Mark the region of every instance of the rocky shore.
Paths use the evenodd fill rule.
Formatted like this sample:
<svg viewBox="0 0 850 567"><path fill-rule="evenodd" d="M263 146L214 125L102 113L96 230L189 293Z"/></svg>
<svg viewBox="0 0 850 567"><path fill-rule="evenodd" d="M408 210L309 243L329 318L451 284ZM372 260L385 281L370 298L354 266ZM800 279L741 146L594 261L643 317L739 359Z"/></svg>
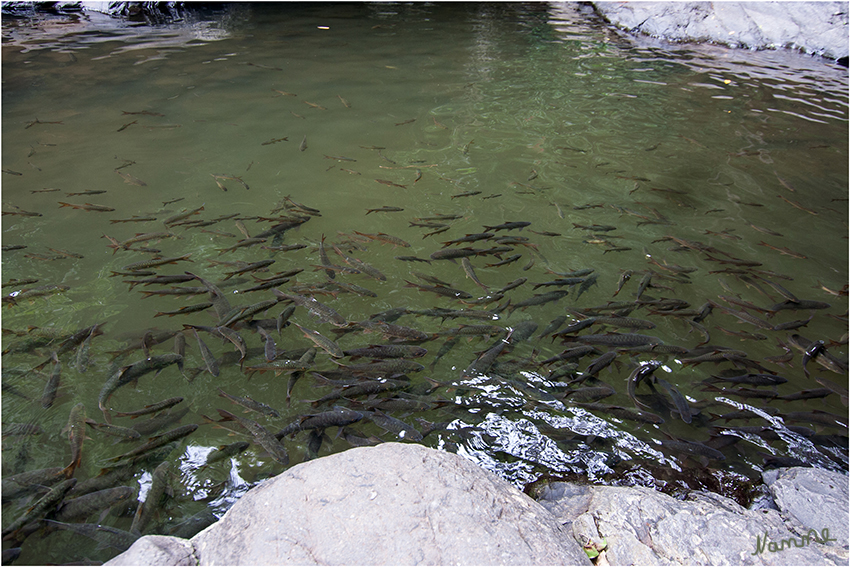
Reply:
<svg viewBox="0 0 850 567"><path fill-rule="evenodd" d="M678 42L707 42L734 47L754 49L790 48L836 60L846 65L850 43L848 27L848 2L787 2L771 1L749 2L651 2L601 1L592 3L599 14L614 25L631 33L642 34Z"/></svg>
<svg viewBox="0 0 850 567"><path fill-rule="evenodd" d="M358 448L299 464L251 490L218 521L189 540L163 536L145 536L107 565L407 565L411 564L516 565L633 565L846 565L848 561L848 477L838 473L808 468L777 469L763 475L775 504L751 510L717 494L693 492L682 501L647 488L595 486L556 481L540 488L537 502L505 481L460 456L414 444L386 443L373 447Z"/></svg>

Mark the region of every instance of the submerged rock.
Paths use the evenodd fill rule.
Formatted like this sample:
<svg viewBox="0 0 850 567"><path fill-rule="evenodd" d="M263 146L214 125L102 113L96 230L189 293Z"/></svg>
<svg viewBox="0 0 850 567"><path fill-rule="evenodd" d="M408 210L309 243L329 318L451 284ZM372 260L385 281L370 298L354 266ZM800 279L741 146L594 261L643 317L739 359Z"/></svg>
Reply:
<svg viewBox="0 0 850 567"><path fill-rule="evenodd" d="M848 55L848 6L846 2L627 2L602 1L593 3L599 13L615 25L628 31L676 41L711 42L729 46L756 49L792 48L833 59L846 59Z"/></svg>

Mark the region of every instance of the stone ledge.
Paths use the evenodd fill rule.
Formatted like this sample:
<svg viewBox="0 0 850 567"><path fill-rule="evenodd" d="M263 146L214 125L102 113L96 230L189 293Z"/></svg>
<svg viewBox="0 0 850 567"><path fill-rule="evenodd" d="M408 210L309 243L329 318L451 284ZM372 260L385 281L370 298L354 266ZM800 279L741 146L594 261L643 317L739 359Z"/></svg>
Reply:
<svg viewBox="0 0 850 567"><path fill-rule="evenodd" d="M496 476L459 456L414 444L386 443L373 447L358 448L302 463L250 490L222 519L190 539L147 535L106 565L408 565L412 564L509 565L591 565L581 545L595 545L610 565L652 564L659 565L846 565L850 560L847 541L848 507L848 477L820 469L786 468L764 474L779 509L748 510L722 495L696 492L683 501L647 488L598 486L553 482L539 489L539 503ZM831 540L824 545L812 538L809 529L821 534L826 527ZM793 540L803 544L789 549Z"/></svg>
<svg viewBox="0 0 850 567"><path fill-rule="evenodd" d="M833 59L847 59L850 48L847 2L791 2L771 1L749 2L657 2L599 1L593 3L596 10L613 25L633 33L639 33L674 41L709 42L735 47L763 49L791 48Z"/></svg>

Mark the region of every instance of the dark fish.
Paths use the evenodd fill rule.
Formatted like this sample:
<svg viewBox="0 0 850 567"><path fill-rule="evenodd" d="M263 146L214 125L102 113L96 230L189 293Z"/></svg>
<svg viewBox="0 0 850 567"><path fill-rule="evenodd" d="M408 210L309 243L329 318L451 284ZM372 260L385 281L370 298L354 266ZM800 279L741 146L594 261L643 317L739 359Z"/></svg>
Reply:
<svg viewBox="0 0 850 567"><path fill-rule="evenodd" d="M604 335L581 335L576 337L576 340L580 342L595 345L602 345L616 347L628 347L644 345L662 344L662 341L656 337L638 334L625 333L627 334L612 333Z"/></svg>
<svg viewBox="0 0 850 567"><path fill-rule="evenodd" d="M305 415L300 417L274 435L279 440L283 439L284 437L304 430L315 429L323 429L334 426L343 427L360 420L366 415L362 413L340 406L335 406L333 409L322 413Z"/></svg>
<svg viewBox="0 0 850 567"><path fill-rule="evenodd" d="M118 461L132 457L135 457L144 454L171 442L182 438L192 433L198 428L198 424L190 424L181 426L155 437L153 437L146 443L122 455L109 459L109 461Z"/></svg>
<svg viewBox="0 0 850 567"><path fill-rule="evenodd" d="M278 411L263 403L256 401L249 397L241 397L228 394L219 388L219 395L247 409L275 418L279 418L280 414Z"/></svg>
<svg viewBox="0 0 850 567"><path fill-rule="evenodd" d="M686 400L676 388L663 379L655 378L655 382L662 386L670 395L677 409L682 420L686 423L691 423L692 419L692 416L690 408Z"/></svg>
<svg viewBox="0 0 850 567"><path fill-rule="evenodd" d="M56 398L59 386L61 373L61 365L55 352L51 354L54 364L51 374L44 388L41 400L42 407L46 409L52 406Z"/></svg>
<svg viewBox="0 0 850 567"><path fill-rule="evenodd" d="M341 348L333 341L325 337L315 330L309 329L300 325L293 323L304 335L320 348L324 350L334 358L341 358L345 356Z"/></svg>
<svg viewBox="0 0 850 567"><path fill-rule="evenodd" d="M71 478L82 459L82 448L85 437L85 430L86 414L84 404L78 402L71 410L67 425L61 432L67 432L71 450L71 462L63 471L67 478Z"/></svg>
<svg viewBox="0 0 850 567"><path fill-rule="evenodd" d="M193 328L192 331L198 343L201 354L207 369L213 376L217 377L220 372L219 365L215 357L207 345L201 339L196 329Z"/></svg>
<svg viewBox="0 0 850 567"><path fill-rule="evenodd" d="M205 464L206 466L218 461L235 456L244 451L251 445L247 442L243 441L235 442L228 445L223 445L208 454Z"/></svg>
<svg viewBox="0 0 850 567"><path fill-rule="evenodd" d="M529 226L532 222L518 221L508 222L499 225L493 226L484 226L485 231L489 231L508 230L517 229L521 230L525 227Z"/></svg>
<svg viewBox="0 0 850 567"><path fill-rule="evenodd" d="M88 203L82 204L74 204L63 202L59 202L60 208L65 207L70 207L74 209L80 209L89 211L102 212L108 212L115 211L115 209L110 207Z"/></svg>
<svg viewBox="0 0 850 567"><path fill-rule="evenodd" d="M412 345L372 345L367 347L345 350L344 355L351 357L360 357L385 359L388 358L417 358L427 354L427 350L421 347Z"/></svg>
<svg viewBox="0 0 850 567"><path fill-rule="evenodd" d="M171 407L183 401L184 397L173 397L158 403L145 406L143 409L127 412L117 412L113 415L117 417L129 417L134 418L140 416L158 412Z"/></svg>
<svg viewBox="0 0 850 567"><path fill-rule="evenodd" d="M162 498L168 488L170 472L170 461L164 461L156 467L152 474L152 480L144 501L139 503L138 507L130 528L130 533L142 533L157 509L159 509Z"/></svg>
<svg viewBox="0 0 850 567"><path fill-rule="evenodd" d="M13 476L4 475L2 479L2 501L5 502L51 486L67 478L65 469L58 467L51 467L42 469L27 471Z"/></svg>
<svg viewBox="0 0 850 567"><path fill-rule="evenodd" d="M86 423L93 428L106 434L115 436L127 440L134 440L140 438L140 433L134 429L108 424L104 424L98 423L91 418L85 420Z"/></svg>
<svg viewBox="0 0 850 567"><path fill-rule="evenodd" d="M382 428L397 435L401 440L422 441L422 434L412 426L402 421L387 415L376 409L368 418Z"/></svg>
<svg viewBox="0 0 850 567"><path fill-rule="evenodd" d="M31 522L39 521L57 505L65 496L70 489L77 483L77 479L70 478L57 484L53 487L26 512L17 519L2 530L2 538L15 532Z"/></svg>
<svg viewBox="0 0 850 567"><path fill-rule="evenodd" d="M286 294L274 288L273 292L277 297L291 301L297 305L306 309L313 316L322 321L338 327L346 327L349 323L333 309L321 303L313 297L307 297L296 294Z"/></svg>
<svg viewBox="0 0 850 567"><path fill-rule="evenodd" d="M82 521L94 513L99 513L115 505L128 500L134 495L134 490L128 486L120 486L89 493L75 498L65 500L55 513L55 520L63 522Z"/></svg>
<svg viewBox="0 0 850 567"><path fill-rule="evenodd" d="M46 522L59 528L69 530L94 540L102 545L107 546L122 552L126 550L141 536L115 528L98 524L82 523L67 523L46 519Z"/></svg>
<svg viewBox="0 0 850 567"><path fill-rule="evenodd" d="M652 413L636 409L619 406L596 403L575 403L579 406L588 409L606 412L620 419L644 423L659 424L664 423L664 419L657 415Z"/></svg>
<svg viewBox="0 0 850 567"><path fill-rule="evenodd" d="M120 369L111 376L104 385L100 393L98 401L99 408L106 413L105 405L109 398L116 389L133 381L150 372L161 370L183 359L180 355L172 353L166 353L166 354L150 357ZM107 422L111 421L107 418Z"/></svg>
<svg viewBox="0 0 850 567"><path fill-rule="evenodd" d="M226 280L235 275L241 274L243 273L257 271L267 267L275 262L275 260L270 259L268 260L264 260L252 263L239 269L229 272L225 272L226 276L223 280Z"/></svg>
<svg viewBox="0 0 850 567"><path fill-rule="evenodd" d="M411 372L417 372L423 370L424 366L418 363L399 358L363 364L349 365L337 364L347 371L357 374L360 373L371 375L380 375L403 374Z"/></svg>
<svg viewBox="0 0 850 567"><path fill-rule="evenodd" d="M670 440L656 440L665 448L677 452L700 457L717 460L725 460L725 455L719 451L701 443L688 441Z"/></svg>
<svg viewBox="0 0 850 567"><path fill-rule="evenodd" d="M461 374L461 378L468 377L473 377L486 374L492 366L496 359L506 347L510 344L510 340L512 336L513 331L512 329L504 339L499 339L496 344L483 353L464 370Z"/></svg>

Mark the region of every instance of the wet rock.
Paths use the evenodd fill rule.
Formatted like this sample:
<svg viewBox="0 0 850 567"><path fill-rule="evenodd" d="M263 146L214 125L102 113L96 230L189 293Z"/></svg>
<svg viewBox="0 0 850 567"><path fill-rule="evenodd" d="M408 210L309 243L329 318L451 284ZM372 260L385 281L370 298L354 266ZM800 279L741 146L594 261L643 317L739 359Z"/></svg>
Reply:
<svg viewBox="0 0 850 567"><path fill-rule="evenodd" d="M153 535L140 538L126 551L108 562L107 564L119 566L146 565L178 566L191 565L197 565L198 561L194 554L194 550L190 541L174 537Z"/></svg>
<svg viewBox="0 0 850 567"><path fill-rule="evenodd" d="M312 564L363 565L404 564L457 564L524 565L547 564L591 565L585 553L549 511L511 485L460 456L412 444L385 443L378 446L359 448L300 464L251 490L218 522L189 540L200 565L263 565ZM137 554L126 560L123 553L108 564L154 564ZM126 553L136 553L136 544Z"/></svg>
<svg viewBox="0 0 850 567"><path fill-rule="evenodd" d="M768 485L776 504L782 512L782 516L790 523L789 528L803 535L809 530L815 530L820 534L824 528L828 529L829 538L837 539L831 545L848 547L848 527L850 523L850 516L848 512L848 477L839 473L821 469L797 467L767 471L763 475L764 482Z"/></svg>
<svg viewBox="0 0 850 567"><path fill-rule="evenodd" d="M557 487L554 482L549 492L539 491L546 507L556 513L562 523L571 523L574 536L581 545L593 545L598 549L607 545L604 558L612 565L795 565L808 564L829 565L846 564L849 556L846 544L832 547L801 538L806 532L790 531L783 519L784 510L747 510L730 499L712 493L692 492L684 502L645 487L588 487L592 497L587 501L585 491L580 492L583 504L579 507L559 503L553 495L561 492L566 496L576 493L574 489ZM804 487L812 483L820 490L825 485L804 479ZM839 490L833 496L836 506L841 507ZM845 490L843 504L845 519L848 501ZM795 476L788 479L792 485L799 479ZM805 491L797 496L805 498Z"/></svg>
<svg viewBox="0 0 850 567"><path fill-rule="evenodd" d="M734 47L743 47L755 49L788 47L834 59L846 58L848 54L848 9L845 2L613 2L593 2L598 12L615 25L634 33L639 33L675 41L713 42Z"/></svg>

